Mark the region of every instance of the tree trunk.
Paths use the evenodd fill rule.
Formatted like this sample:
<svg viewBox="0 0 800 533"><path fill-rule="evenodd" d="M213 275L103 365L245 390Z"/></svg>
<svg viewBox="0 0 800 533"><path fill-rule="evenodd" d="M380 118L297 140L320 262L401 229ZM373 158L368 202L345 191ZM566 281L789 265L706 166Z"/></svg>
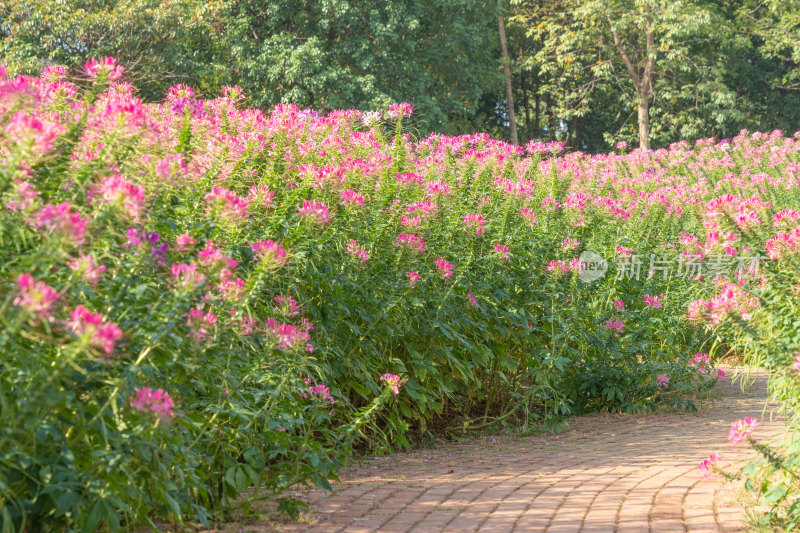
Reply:
<svg viewBox="0 0 800 533"><path fill-rule="evenodd" d="M532 138L538 139L540 135L541 128L540 127L540 103L539 84L538 77L535 73L533 76L534 103L534 129L533 133Z"/></svg>
<svg viewBox="0 0 800 533"><path fill-rule="evenodd" d="M506 82L506 92L507 108L510 130L511 140L512 144L517 145L519 144L515 120L512 81L510 67L510 62L508 54L504 21L502 15L502 0L498 0L498 24L501 47L504 71Z"/></svg>
<svg viewBox="0 0 800 533"><path fill-rule="evenodd" d="M530 114L530 108L527 88L526 77L526 70L520 71L521 86L523 98L523 103L525 114L525 128L528 138L532 137L531 133ZM522 57L522 47L520 47L520 57Z"/></svg>
<svg viewBox="0 0 800 533"><path fill-rule="evenodd" d="M650 146L649 133L650 129L649 112L649 102L647 97L640 95L638 105L638 119L639 141L641 150L650 150Z"/></svg>

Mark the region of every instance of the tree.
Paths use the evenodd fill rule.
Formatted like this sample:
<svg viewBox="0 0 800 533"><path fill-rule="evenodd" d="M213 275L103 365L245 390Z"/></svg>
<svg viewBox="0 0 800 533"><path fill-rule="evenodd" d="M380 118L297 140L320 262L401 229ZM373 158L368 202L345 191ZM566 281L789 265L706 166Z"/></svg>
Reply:
<svg viewBox="0 0 800 533"><path fill-rule="evenodd" d="M419 127L457 134L461 128L476 130L481 126L472 122L484 94L499 87L497 47L492 22L496 7L492 2L481 0L390 0L383 2L364 0L330 0L322 2L303 0L278 0L266 3L259 0L243 0L230 4L226 39L237 82L245 88L255 106L268 106L282 101L323 110L338 108L378 108L394 101L409 101L416 107Z"/></svg>
<svg viewBox="0 0 800 533"><path fill-rule="evenodd" d="M499 35L501 47L506 90L506 104L512 145L518 145L519 141L517 131L514 105L514 101L510 61L507 46L506 34L502 11L502 0L498 0L498 21Z"/></svg>
<svg viewBox="0 0 800 533"><path fill-rule="evenodd" d="M38 74L42 67L51 64L79 67L90 57L115 56L126 68L127 73L145 98L163 98L165 89L181 80L207 92L215 92L225 77L224 67L218 60L215 47L219 42L218 36L221 31L222 0L183 0L179 2L165 2L158 0L2 0L0 6L4 23L0 27L0 56L13 73Z"/></svg>
<svg viewBox="0 0 800 533"><path fill-rule="evenodd" d="M559 97L562 119L570 129L570 123L585 124L585 116L597 110L594 99L599 92L618 92L615 121L637 114L637 136L640 148L649 149L656 129L659 139L666 137L663 127L669 120L668 114L680 104L686 105L689 96L681 92L693 88L696 94L703 92L715 93L715 98L725 106L732 103L729 89L720 83L715 70L716 60L711 52L718 36L713 30L723 23L711 4L691 0L560 0L545 2L516 0L519 7L517 19L529 24L528 37L542 43L532 60L548 80L546 88ZM662 115L653 118L654 103ZM663 95L669 95L670 101L664 101ZM719 120L728 116L722 113ZM624 122L619 132L625 129Z"/></svg>

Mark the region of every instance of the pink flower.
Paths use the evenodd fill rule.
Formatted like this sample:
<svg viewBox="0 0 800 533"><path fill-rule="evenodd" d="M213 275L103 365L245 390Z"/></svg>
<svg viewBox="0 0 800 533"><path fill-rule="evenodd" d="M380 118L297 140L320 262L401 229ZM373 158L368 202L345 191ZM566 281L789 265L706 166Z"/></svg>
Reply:
<svg viewBox="0 0 800 533"><path fill-rule="evenodd" d="M171 272L173 277L178 283L181 286L197 287L203 284L205 280L205 275L197 271L197 265L194 263L188 264L184 263L182 264L173 264L171 267Z"/></svg>
<svg viewBox="0 0 800 533"><path fill-rule="evenodd" d="M86 254L82 252L79 252L79 258L73 261L67 262L67 266L76 273L80 275L82 280L96 286L102 273L106 271L106 265L97 265L94 258L91 254Z"/></svg>
<svg viewBox="0 0 800 533"><path fill-rule="evenodd" d="M607 329L617 332L617 336L624 328L624 323L619 319L608 319L605 324L604 327Z"/></svg>
<svg viewBox="0 0 800 533"><path fill-rule="evenodd" d="M387 111L387 115L389 118L396 119L404 117L411 116L413 112L413 107L410 103L405 102L401 103L397 103L390 105Z"/></svg>
<svg viewBox="0 0 800 533"><path fill-rule="evenodd" d="M728 439L732 444L737 444L751 437L752 431L758 424L758 419L751 417L747 417L734 422L731 427Z"/></svg>
<svg viewBox="0 0 800 533"><path fill-rule="evenodd" d="M435 181L426 182L424 186L429 197L436 196L444 196L449 195L451 190L450 186L446 184L443 180L433 180Z"/></svg>
<svg viewBox="0 0 800 533"><path fill-rule="evenodd" d="M72 207L67 201L57 205L47 204L40 210L35 215L32 225L36 228L59 233L76 245L83 245L87 224L88 219L83 219L77 211L72 211Z"/></svg>
<svg viewBox="0 0 800 533"><path fill-rule="evenodd" d="M706 365L710 364L710 355L706 353L696 353L693 357L692 364L697 365Z"/></svg>
<svg viewBox="0 0 800 533"><path fill-rule="evenodd" d="M450 278L453 272L453 265L448 262L442 258L437 258L434 262L437 268L444 278L446 279Z"/></svg>
<svg viewBox="0 0 800 533"><path fill-rule="evenodd" d="M308 388L311 395L316 395L327 401L332 405L334 404L334 398L331 396L329 388L326 385L320 384L312 386Z"/></svg>
<svg viewBox="0 0 800 533"><path fill-rule="evenodd" d="M646 305L655 308L661 308L664 304L659 300L665 295L661 294L657 296L644 295Z"/></svg>
<svg viewBox="0 0 800 533"><path fill-rule="evenodd" d="M192 249L198 240L194 238L187 232L185 232L177 237L176 240L177 245L176 250L179 251L188 251Z"/></svg>
<svg viewBox="0 0 800 533"><path fill-rule="evenodd" d="M616 247L616 251L619 256L624 257L631 257L633 254L633 250L629 248L619 245L617 246Z"/></svg>
<svg viewBox="0 0 800 533"><path fill-rule="evenodd" d="M528 221L529 225L534 225L538 222L537 218L537 214L530 209L525 208L521 208L520 211L523 218Z"/></svg>
<svg viewBox="0 0 800 533"><path fill-rule="evenodd" d="M350 254L355 256L359 258L362 263L365 263L369 258L364 245L359 245L355 240L351 240L347 245L346 254Z"/></svg>
<svg viewBox="0 0 800 533"><path fill-rule="evenodd" d="M108 357L112 356L116 342L122 335L122 331L113 322L106 322L102 314L98 313L94 313L90 311L82 305L78 305L74 310L70 312L70 319L67 323L68 327L79 336L89 336L91 345L102 349Z"/></svg>
<svg viewBox="0 0 800 533"><path fill-rule="evenodd" d="M288 260L287 253L277 242L270 240L263 240L250 245L253 250L256 257L260 262L265 263L271 268L279 268L286 264Z"/></svg>
<svg viewBox="0 0 800 533"><path fill-rule="evenodd" d="M217 248L213 241L207 241L206 245L198 254L201 264L212 267L220 265L232 269L238 265L238 261L228 256L219 248Z"/></svg>
<svg viewBox="0 0 800 533"><path fill-rule="evenodd" d="M394 374L386 373L380 377L378 381L383 381L390 387L392 391L395 396L399 394L399 387L401 379L400 377Z"/></svg>
<svg viewBox="0 0 800 533"><path fill-rule="evenodd" d="M116 64L116 59L112 57L102 57L99 61L94 58L87 61L84 66L84 72L91 78L96 78L106 72L109 81L116 81L121 77L124 67Z"/></svg>
<svg viewBox="0 0 800 533"><path fill-rule="evenodd" d="M136 394L130 400L133 409L143 412L149 411L155 413L160 417L162 421L167 421L173 414L174 403L169 394L161 389L155 391L146 387L136 389Z"/></svg>
<svg viewBox="0 0 800 533"><path fill-rule="evenodd" d="M189 99L193 98L195 94L192 88L182 83L178 83L170 87L167 91L166 102L172 102L176 101L180 99Z"/></svg>
<svg viewBox="0 0 800 533"><path fill-rule="evenodd" d="M217 321L217 316L210 312L205 313L199 303L196 308L191 309L189 313L186 315L187 319L186 326L190 328L190 333L185 336L191 338L196 344L205 343L209 334L214 327Z"/></svg>
<svg viewBox="0 0 800 533"><path fill-rule="evenodd" d="M505 245L499 244L495 244L494 249L498 256L502 259L509 259L509 250Z"/></svg>
<svg viewBox="0 0 800 533"><path fill-rule="evenodd" d="M793 365L793 370L797 371L800 370L800 354L796 354L798 355L795 355L795 362Z"/></svg>
<svg viewBox="0 0 800 533"><path fill-rule="evenodd" d="M580 242L575 239L569 238L565 239L561 242L561 248L564 250L571 250L576 248L580 246Z"/></svg>
<svg viewBox="0 0 800 533"><path fill-rule="evenodd" d="M91 199L99 197L102 202L122 208L126 214L135 220L138 220L144 207L144 189L140 186L134 185L128 181L120 174L104 178L101 185L94 188L91 192Z"/></svg>
<svg viewBox="0 0 800 533"><path fill-rule="evenodd" d="M209 204L209 213L218 213L222 218L227 220L244 219L248 217L248 203L245 199L238 197L235 193L224 187L218 187L214 186L212 191L204 196L204 200Z"/></svg>
<svg viewBox="0 0 800 533"><path fill-rule="evenodd" d="M324 225L329 223L331 219L328 207L322 203L307 200L303 202L302 206L298 212L298 216L310 219L317 224Z"/></svg>
<svg viewBox="0 0 800 533"><path fill-rule="evenodd" d="M471 303L472 306L477 306L477 301L473 294L472 293L468 293L466 296L467 300Z"/></svg>
<svg viewBox="0 0 800 533"><path fill-rule="evenodd" d="M624 301L620 300L613 300L613 304L615 308L619 309L620 311L624 311L625 309L625 305Z"/></svg>
<svg viewBox="0 0 800 533"><path fill-rule="evenodd" d="M410 284L412 287L419 281L420 277L418 273L416 272L407 272L407 277L409 278Z"/></svg>
<svg viewBox="0 0 800 533"><path fill-rule="evenodd" d="M259 204L268 210L273 204L274 192L270 191L267 186L261 186L255 185L251 187L248 195L244 200L250 204Z"/></svg>
<svg viewBox="0 0 800 533"><path fill-rule="evenodd" d="M55 126L30 116L25 111L19 111L13 115L5 129L6 140L8 141L8 146L13 147L18 151L36 156L43 154L51 150L55 139L57 135L57 131Z"/></svg>
<svg viewBox="0 0 800 533"><path fill-rule="evenodd" d="M467 234L481 235L485 230L484 226L489 222L480 214L466 214L464 217L463 223L467 230Z"/></svg>
<svg viewBox="0 0 800 533"><path fill-rule="evenodd" d="M228 300L237 301L241 299L245 290L245 282L241 278L235 277L230 269L226 268L222 268L220 271L220 281L217 289L222 297Z"/></svg>
<svg viewBox="0 0 800 533"><path fill-rule="evenodd" d="M14 185L14 195L4 204L9 211L27 211L34 203L34 199L38 197L38 193L30 182L17 179Z"/></svg>
<svg viewBox="0 0 800 533"><path fill-rule="evenodd" d="M723 458L717 454L711 454L708 459L701 461L698 467L702 473L702 478L705 479L709 477L714 477L718 475L714 470L715 464Z"/></svg>
<svg viewBox="0 0 800 533"><path fill-rule="evenodd" d="M19 274L17 281L18 291L18 295L13 301L14 304L22 308L29 313L38 315L41 320L53 321L52 312L53 304L58 300L59 296L57 291L43 282L37 280L29 273Z"/></svg>
<svg viewBox="0 0 800 533"><path fill-rule="evenodd" d="M279 312L285 315L290 316L297 316L300 310L298 305L296 301L292 297L284 296L277 296L274 300L275 304L274 311Z"/></svg>
<svg viewBox="0 0 800 533"><path fill-rule="evenodd" d="M401 246L416 253L424 253L426 245L421 236L414 234L401 234L397 237L395 245Z"/></svg>
<svg viewBox="0 0 800 533"><path fill-rule="evenodd" d="M273 339L276 343L277 348L286 351L293 349L294 347L306 344L310 337L309 332L313 327L309 322L305 321L303 326L299 327L291 324L282 323L272 318L268 318L268 324L267 335Z"/></svg>
<svg viewBox="0 0 800 533"><path fill-rule="evenodd" d="M664 375L658 375L657 378L657 385L659 390L662 390L668 388L669 384L670 381L668 376Z"/></svg>
<svg viewBox="0 0 800 533"><path fill-rule="evenodd" d="M362 206L365 202L365 198L351 189L346 189L348 190L343 191L340 196L342 204L348 206Z"/></svg>

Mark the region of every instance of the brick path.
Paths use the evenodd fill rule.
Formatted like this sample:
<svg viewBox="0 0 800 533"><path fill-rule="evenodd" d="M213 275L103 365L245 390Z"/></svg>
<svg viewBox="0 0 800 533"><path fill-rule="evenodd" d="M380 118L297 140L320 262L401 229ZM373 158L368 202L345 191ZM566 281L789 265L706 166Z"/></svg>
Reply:
<svg viewBox="0 0 800 533"><path fill-rule="evenodd" d="M539 532L601 532L744 531L744 511L735 504L734 488L717 480L701 480L698 463L713 452L720 452L726 466L751 457L754 451L746 445L732 446L726 440L731 421L748 415L762 420L754 435L759 439L774 437L783 424L763 414L766 377L759 375L756 385L744 392L730 382L730 370L715 399L705 401L698 414L602 415L573 419L564 435L543 437L486 437L474 442L371 459L346 469L332 494L314 490L309 496L313 507L303 523L283 524L278 531L351 532Z"/></svg>

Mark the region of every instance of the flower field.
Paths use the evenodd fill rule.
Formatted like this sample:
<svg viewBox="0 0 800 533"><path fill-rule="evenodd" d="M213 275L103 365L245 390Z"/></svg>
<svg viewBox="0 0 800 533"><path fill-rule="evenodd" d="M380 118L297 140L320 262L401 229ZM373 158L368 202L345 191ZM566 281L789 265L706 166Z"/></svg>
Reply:
<svg viewBox="0 0 800 533"><path fill-rule="evenodd" d="M690 409L687 397L717 381L714 361L731 349L773 371L774 394L792 411L797 401L798 252L800 248L800 136L743 132L733 139L684 142L650 152L618 150L609 155L562 154L558 143L511 146L483 134L415 139L405 132L414 119L412 106L398 103L381 112L337 111L324 115L283 104L268 112L242 108L236 86L214 99L199 99L188 86L175 85L160 104L143 104L113 59L90 60L82 73L47 67L40 76L0 80L2 172L0 178L0 491L3 531L80 530L195 520L207 524L262 497L277 498L283 511L296 512L297 503L280 494L295 483L326 485L355 446L403 446L409 435L424 434L432 423L454 432L500 424L557 429L566 416L599 410L641 411L661 404ZM789 480L776 505L790 495Z"/></svg>

